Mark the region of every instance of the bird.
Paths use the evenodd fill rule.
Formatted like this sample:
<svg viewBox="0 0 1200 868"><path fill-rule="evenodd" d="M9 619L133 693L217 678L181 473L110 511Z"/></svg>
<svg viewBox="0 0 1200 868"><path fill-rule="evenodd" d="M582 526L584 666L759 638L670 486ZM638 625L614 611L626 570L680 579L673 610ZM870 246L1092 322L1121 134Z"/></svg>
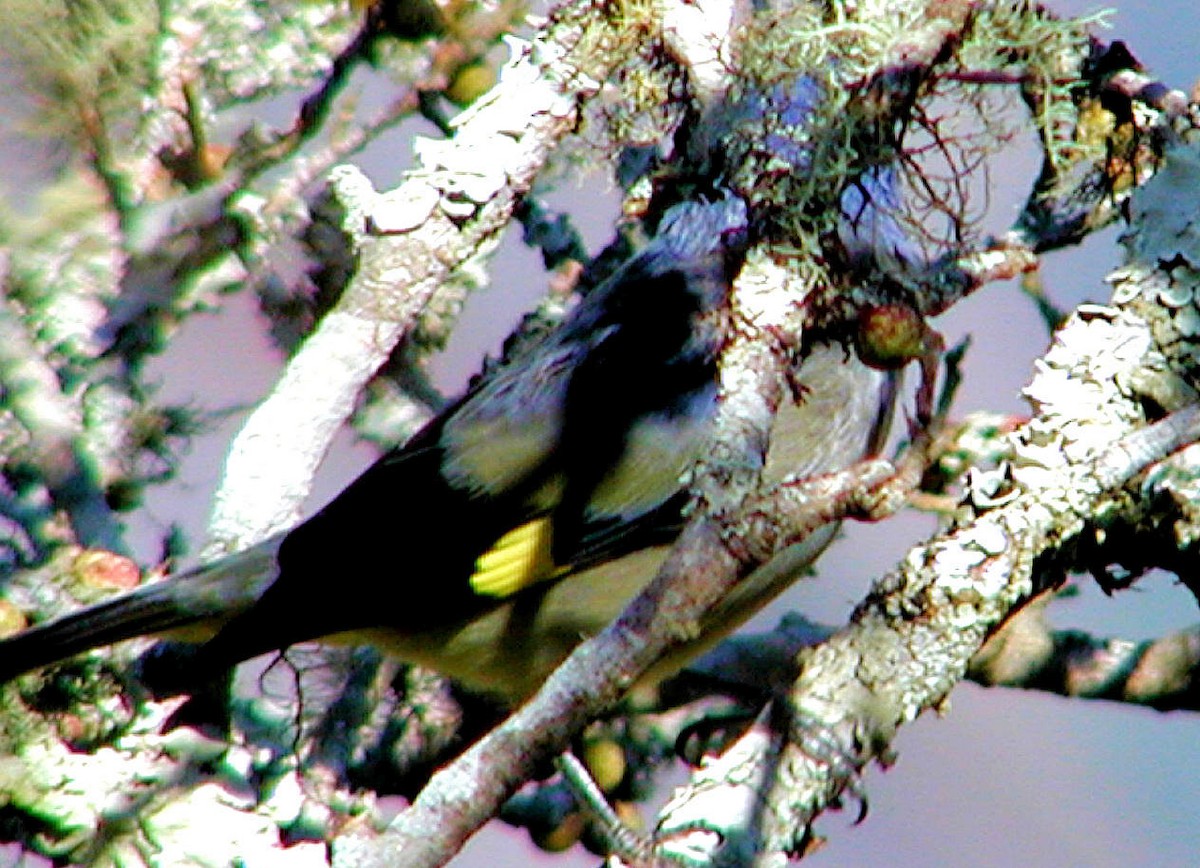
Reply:
<svg viewBox="0 0 1200 868"><path fill-rule="evenodd" d="M200 643L180 683L199 683L248 659L310 640L372 645L405 661L426 666L510 706L528 697L579 642L603 628L653 575L682 527L686 473L703 449L718 403L718 360L726 335L731 285L744 260L751 226L743 200L728 194L714 201L684 201L665 211L651 240L569 311L559 326L492 368L403 445L383 455L331 502L297 527L238 552L0 639L0 683L88 650L143 635ZM837 342L813 347L799 375L807 387L806 399L779 417L778 430L794 423L800 433L779 433L779 471L806 474L837 469L879 448L892 406L890 381ZM756 572L709 616L702 638L678 653L685 660L754 612L823 549L834 533L828 527Z"/></svg>

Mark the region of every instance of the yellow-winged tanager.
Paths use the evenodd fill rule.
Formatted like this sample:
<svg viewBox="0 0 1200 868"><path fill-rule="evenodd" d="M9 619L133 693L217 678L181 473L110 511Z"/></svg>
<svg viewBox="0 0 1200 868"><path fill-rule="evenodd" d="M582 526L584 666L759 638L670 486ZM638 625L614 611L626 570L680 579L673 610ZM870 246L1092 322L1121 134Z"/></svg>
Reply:
<svg viewBox="0 0 1200 868"><path fill-rule="evenodd" d="M0 640L0 682L88 649L141 635L204 642L181 681L204 678L251 657L313 639L370 643L511 703L529 694L581 639L600 630L655 573L680 525L685 492L680 481L702 448L717 401L717 366L732 279L740 267L748 229L744 203L732 196L713 203L683 203L667 211L650 243L578 304L559 327L488 374L403 446L382 457L327 506L293 530L239 553ZM873 449L890 405L883 379L838 345L815 350L799 375L810 390L803 404L782 415L776 428L787 428L789 415L803 430L774 436L796 455L773 461L783 472L818 472L842 467ZM753 613L824 547L833 532L828 529L751 576L711 617L704 638L710 641Z"/></svg>

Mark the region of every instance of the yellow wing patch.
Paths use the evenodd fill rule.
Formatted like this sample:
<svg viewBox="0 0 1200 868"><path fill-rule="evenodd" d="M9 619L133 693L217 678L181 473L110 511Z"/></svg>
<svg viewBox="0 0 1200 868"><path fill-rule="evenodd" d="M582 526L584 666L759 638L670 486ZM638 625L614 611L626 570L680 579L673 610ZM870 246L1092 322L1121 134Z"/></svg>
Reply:
<svg viewBox="0 0 1200 868"><path fill-rule="evenodd" d="M538 582L555 578L567 572L568 568L556 566L551 558L551 519L544 516L521 525L505 534L486 552L477 559L470 581L473 592L483 596L506 598Z"/></svg>

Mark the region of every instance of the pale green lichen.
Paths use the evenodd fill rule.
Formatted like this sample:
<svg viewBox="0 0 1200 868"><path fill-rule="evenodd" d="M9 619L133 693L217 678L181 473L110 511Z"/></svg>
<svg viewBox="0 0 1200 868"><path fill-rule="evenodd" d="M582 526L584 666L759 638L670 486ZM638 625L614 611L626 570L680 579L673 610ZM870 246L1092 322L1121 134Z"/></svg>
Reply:
<svg viewBox="0 0 1200 868"><path fill-rule="evenodd" d="M159 22L158 3L150 0L8 0L0 6L0 51L9 52L17 61L25 84L43 97L39 116L32 127L49 136L89 141L111 126L136 126L141 120L140 104L145 90L153 80Z"/></svg>
<svg viewBox="0 0 1200 868"><path fill-rule="evenodd" d="M1084 140L1074 134L1079 122L1078 109L1073 98L1080 81L1082 61L1089 55L1090 28L1106 25L1110 13L1102 11L1077 18L1058 18L1051 15L1039 3L1028 2L980 4L966 37L956 53L964 68L991 71L1019 70L1025 78L1026 91L1036 96L1034 123L1041 132L1048 157L1056 170L1061 172L1068 164L1081 160L1089 161L1103 153L1103 142Z"/></svg>
<svg viewBox="0 0 1200 868"><path fill-rule="evenodd" d="M949 244L967 220L963 175L1008 139L1007 124L996 120L995 85L973 82L975 74L1009 73L1012 87L1021 82L1041 100L1034 122L1042 130L1052 164L1079 157L1067 149L1077 110L1072 99L1088 49L1088 28L1097 19L1059 20L1032 3L981 4L961 23L933 21L919 4L884 2L859 6L851 16L845 5L798 2L786 8L752 15L737 38L739 67L729 89L728 129L719 143L730 167L730 184L780 224L781 234L790 239L808 231L819 238L837 218L837 198L849 183L869 169L895 163L898 147L910 156L902 161L911 191L929 190L924 203L909 202L906 219L929 233L929 218L942 211L944 244ZM937 140L939 153L950 161L951 184L933 174L917 155L924 140Z"/></svg>
<svg viewBox="0 0 1200 868"><path fill-rule="evenodd" d="M623 0L613 5L607 26L588 28L579 50L580 56L617 58L618 62L604 75L601 96L585 105L579 136L567 142L564 151L552 158L551 172L557 171L555 164L585 172L608 161L608 156L625 146L656 145L670 136L684 115L685 77L678 64L671 61L659 30L659 12L653 0ZM586 62L582 70L590 70Z"/></svg>
<svg viewBox="0 0 1200 868"><path fill-rule="evenodd" d="M105 320L106 306L118 293L117 273L122 262L115 223L96 178L72 171L37 195L31 214L17 214L0 210L0 246L11 250L5 295L24 308L30 329L41 348L69 365L86 364L106 348L96 335L97 326Z"/></svg>
<svg viewBox="0 0 1200 868"><path fill-rule="evenodd" d="M328 69L332 56L344 46L358 22L348 3L280 3L263 0L190 0L173 4L171 50L181 52L180 62L201 69L207 97L218 110L239 102L266 97L313 82Z"/></svg>

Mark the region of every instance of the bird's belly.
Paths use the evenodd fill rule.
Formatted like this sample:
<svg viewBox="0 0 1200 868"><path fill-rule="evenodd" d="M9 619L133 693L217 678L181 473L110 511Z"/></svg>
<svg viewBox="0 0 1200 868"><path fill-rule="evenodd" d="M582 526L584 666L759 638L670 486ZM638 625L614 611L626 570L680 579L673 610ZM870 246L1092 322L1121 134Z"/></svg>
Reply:
<svg viewBox="0 0 1200 868"><path fill-rule="evenodd" d="M475 690L514 705L531 695L580 642L597 634L616 617L657 572L670 549L669 545L646 549L570 576L548 586L542 594L522 594L465 624L452 628L404 633L382 629L354 632L345 641L368 642L400 659L433 669ZM671 650L639 680L639 685L652 685L672 675L741 624L801 573L833 536L837 527L830 524L799 545L790 547L747 577L709 613L697 638Z"/></svg>
<svg viewBox="0 0 1200 868"><path fill-rule="evenodd" d="M359 643L366 641L406 661L429 667L476 690L514 703L529 696L579 643L601 631L617 615L655 573L668 552L668 546L640 550L627 556L572 575L547 586L543 593L523 593L463 625L435 630L401 633L380 628L369 631L356 631L350 638Z"/></svg>

